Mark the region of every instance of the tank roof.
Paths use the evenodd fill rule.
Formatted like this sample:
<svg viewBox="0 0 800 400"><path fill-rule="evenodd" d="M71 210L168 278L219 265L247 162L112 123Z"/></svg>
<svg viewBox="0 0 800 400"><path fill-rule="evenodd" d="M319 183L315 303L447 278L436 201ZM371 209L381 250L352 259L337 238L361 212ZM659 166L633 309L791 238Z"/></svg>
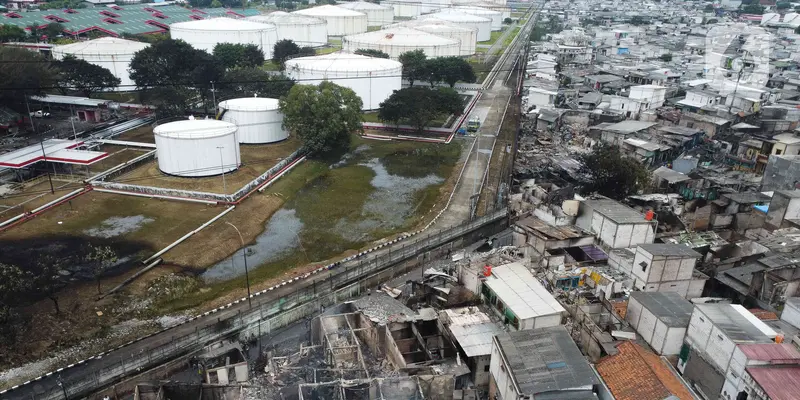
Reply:
<svg viewBox="0 0 800 400"><path fill-rule="evenodd" d="M52 50L57 53L76 54L132 54L150 46L149 44L140 42L117 38L109 37L105 37L91 40L56 46Z"/></svg>
<svg viewBox="0 0 800 400"><path fill-rule="evenodd" d="M347 9L359 11L362 10L385 10L392 9L392 7L368 2L364 1L352 1L354 2L349 2L338 4L336 6Z"/></svg>
<svg viewBox="0 0 800 400"><path fill-rule="evenodd" d="M394 27L371 32L345 36L343 41L349 41L355 43L362 43L367 42L376 44L397 45L402 45L406 46L413 45L424 47L425 46L448 45L459 44L456 40L436 35L420 30L404 27Z"/></svg>
<svg viewBox="0 0 800 400"><path fill-rule="evenodd" d="M274 98L254 97L247 97L245 98L241 98L226 100L219 103L219 107L226 110L243 111L266 111L277 110L279 107L279 100Z"/></svg>
<svg viewBox="0 0 800 400"><path fill-rule="evenodd" d="M436 19L455 22L475 22L479 23L484 22L491 22L490 18L487 18L475 15L453 11L451 12L441 12L430 14L422 15L417 17L417 19Z"/></svg>
<svg viewBox="0 0 800 400"><path fill-rule="evenodd" d="M229 122L211 119L185 119L156 126L153 131L155 135L168 138L187 139L196 139L209 138L227 135L236 132L237 126Z"/></svg>
<svg viewBox="0 0 800 400"><path fill-rule="evenodd" d="M201 20L182 22L171 24L169 29L177 28L191 30L217 30L221 31L244 30L250 31L265 30L276 30L275 26L270 24L251 21L240 19L236 19L221 17Z"/></svg>
<svg viewBox="0 0 800 400"><path fill-rule="evenodd" d="M458 25L450 21L432 18L428 19L410 20L383 26L387 28L407 27L415 29L423 29L431 33L439 31L444 32L476 32L479 30L475 27L473 27Z"/></svg>
<svg viewBox="0 0 800 400"><path fill-rule="evenodd" d="M397 69L402 69L402 63L388 59L371 57L348 53L340 52L325 55L296 58L286 61L287 69L299 67L306 69L321 71L385 71Z"/></svg>
<svg viewBox="0 0 800 400"><path fill-rule="evenodd" d="M473 14L498 15L503 14L499 11L489 9L480 7L468 6L464 6L458 5L460 6L454 6L450 8L441 10L443 12L450 12L447 10L455 10L455 12L463 12Z"/></svg>
<svg viewBox="0 0 800 400"><path fill-rule="evenodd" d="M264 15L260 15L246 18L246 20L263 23L268 23L278 25L288 25L292 24L311 25L321 25L326 24L326 21L322 19L308 15L298 14L293 14L280 11L277 11L272 13Z"/></svg>
<svg viewBox="0 0 800 400"><path fill-rule="evenodd" d="M324 17L335 16L347 17L350 16L354 17L357 16L362 16L366 17L366 14L356 11L336 6L330 5L325 5L296 11L292 13L295 14L318 16Z"/></svg>

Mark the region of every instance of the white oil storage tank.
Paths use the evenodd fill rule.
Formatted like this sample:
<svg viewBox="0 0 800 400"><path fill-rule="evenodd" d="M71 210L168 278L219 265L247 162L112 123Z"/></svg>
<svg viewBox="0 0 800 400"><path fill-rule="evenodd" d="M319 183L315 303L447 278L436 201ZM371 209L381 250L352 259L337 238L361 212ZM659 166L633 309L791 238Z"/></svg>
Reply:
<svg viewBox="0 0 800 400"><path fill-rule="evenodd" d="M452 56L460 56L461 43L456 40L431 34L423 31L404 27L395 27L354 35L345 36L342 40L343 51L352 52L361 49L372 49L381 51L388 54L391 59L398 59L401 54L410 51L423 50L429 58Z"/></svg>
<svg viewBox="0 0 800 400"><path fill-rule="evenodd" d="M319 18L297 14L293 14L281 11L277 11L269 14L254 16L245 19L256 22L272 24L277 28L277 40L288 39L294 41L299 47L317 47L326 46L328 43L327 22Z"/></svg>
<svg viewBox="0 0 800 400"><path fill-rule="evenodd" d="M52 55L55 60L61 60L69 55L107 69L116 77L120 79L119 90L127 91L136 89L136 85L130 77L128 70L132 59L135 53L148 47L150 44L111 37L105 37L91 40L56 46L52 48Z"/></svg>
<svg viewBox="0 0 800 400"><path fill-rule="evenodd" d="M340 36L365 32L368 30L368 22L367 15L364 13L343 8L331 5L325 5L296 11L292 13L295 14L310 16L322 19L327 22L327 27L328 35L335 36Z"/></svg>
<svg viewBox="0 0 800 400"><path fill-rule="evenodd" d="M291 78L306 84L316 85L323 81L329 81L342 86L350 88L362 99L364 110L379 109L379 104L385 100L396 90L401 89L402 64L396 61L340 52L325 55L295 58L286 61L286 74Z"/></svg>
<svg viewBox="0 0 800 400"><path fill-rule="evenodd" d="M159 170L166 174L184 177L195 177L212 176L237 170L241 163L239 144L236 125L230 122L211 119L187 119L166 123L155 127L154 132Z"/></svg>
<svg viewBox="0 0 800 400"><path fill-rule="evenodd" d="M427 20L429 19L447 21L456 25L464 27L477 29L477 34L476 38L478 42L487 41L491 39L492 23L491 19L463 13L447 12L449 13L437 13L422 15L416 18L420 20Z"/></svg>
<svg viewBox="0 0 800 400"><path fill-rule="evenodd" d="M354 1L339 4L336 6L343 8L363 13L367 15L368 23L369 26L382 26L393 22L394 15L394 11L393 7L364 1Z"/></svg>
<svg viewBox="0 0 800 400"><path fill-rule="evenodd" d="M219 103L221 120L233 123L238 127L238 133L239 143L248 144L260 144L278 142L286 139L289 135L283 128L283 115L279 109L279 100L270 98L248 97L227 100Z"/></svg>
<svg viewBox="0 0 800 400"><path fill-rule="evenodd" d="M486 2L478 0L455 0L453 6L454 7L468 6L471 7L478 7L500 12L503 19L510 18L511 14L511 7L500 4L490 2Z"/></svg>
<svg viewBox="0 0 800 400"><path fill-rule="evenodd" d="M277 41L277 31L274 25L238 19L227 18L226 17L175 23L170 25L170 38L175 39L182 39L194 47L211 53L216 45L220 43L245 44L256 44L263 52L266 59L271 59L274 45Z"/></svg>
<svg viewBox="0 0 800 400"><path fill-rule="evenodd" d="M429 3L425 3L421 0L386 0L381 2L382 5L391 6L393 7L395 17L401 17L406 18L419 16L419 15L432 12L438 9L437 7Z"/></svg>
<svg viewBox="0 0 800 400"><path fill-rule="evenodd" d="M411 20L401 22L387 26L384 28L407 27L422 31L439 36L445 37L456 40L460 43L460 55L465 56L475 54L476 50L477 36L478 29L473 27L464 26L460 26L447 21L432 19L426 19L422 20Z"/></svg>
<svg viewBox="0 0 800 400"><path fill-rule="evenodd" d="M453 6L455 7L440 10L440 12L447 13L456 13L473 15L489 19L491 20L491 29L494 31L498 31L502 29L503 18L501 12L481 7L465 6Z"/></svg>

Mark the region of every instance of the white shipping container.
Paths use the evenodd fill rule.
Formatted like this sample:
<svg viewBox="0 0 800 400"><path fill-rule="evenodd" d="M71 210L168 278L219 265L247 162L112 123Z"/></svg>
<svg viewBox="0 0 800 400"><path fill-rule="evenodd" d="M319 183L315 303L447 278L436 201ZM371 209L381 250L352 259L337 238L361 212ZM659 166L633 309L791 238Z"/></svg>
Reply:
<svg viewBox="0 0 800 400"><path fill-rule="evenodd" d="M784 309L781 314L780 318L784 321L799 329L800 329L800 297L795 297L787 299Z"/></svg>

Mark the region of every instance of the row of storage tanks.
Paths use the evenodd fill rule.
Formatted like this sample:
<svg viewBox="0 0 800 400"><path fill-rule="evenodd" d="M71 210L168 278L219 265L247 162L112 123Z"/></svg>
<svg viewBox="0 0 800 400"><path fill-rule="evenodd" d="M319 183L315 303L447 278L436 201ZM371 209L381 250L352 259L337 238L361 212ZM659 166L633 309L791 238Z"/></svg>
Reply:
<svg viewBox="0 0 800 400"><path fill-rule="evenodd" d="M252 97L227 100L219 104L221 119L197 119L191 118L162 124L155 127L154 132L159 169L166 174L185 177L199 177L217 175L235 170L241 165L240 144L266 144L278 142L286 139L288 134L283 127L283 116L279 109L278 99Z"/></svg>
<svg viewBox="0 0 800 400"><path fill-rule="evenodd" d="M342 36L343 51L351 52L360 49L373 49L387 52L394 60L403 52L416 49L423 49L429 57L450 56L462 56L474 54L476 42L489 40L492 30L500 30L504 16L503 12L479 7L447 4L449 8L442 9L435 13L416 16L415 20L393 23L396 9L391 6L358 1L333 6L327 5L296 11L292 13L278 12L241 19L221 18L183 22L170 25L170 36L175 39L182 39L196 48L211 52L218 43L256 44L261 48L267 58L271 58L274 44L281 39L291 39L301 46L318 47L328 45L328 36ZM121 80L120 90L135 90L135 83L130 79L128 71L130 62L135 53L150 45L144 43L116 38L103 38L54 47L52 53L55 59L61 59L68 55L83 59L108 69ZM367 33L368 26L382 26L382 30Z"/></svg>

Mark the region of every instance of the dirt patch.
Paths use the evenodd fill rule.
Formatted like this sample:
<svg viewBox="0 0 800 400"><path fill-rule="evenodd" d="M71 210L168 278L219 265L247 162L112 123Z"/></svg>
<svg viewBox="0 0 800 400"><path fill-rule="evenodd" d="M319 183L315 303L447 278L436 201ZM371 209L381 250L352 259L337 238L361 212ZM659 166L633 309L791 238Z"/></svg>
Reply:
<svg viewBox="0 0 800 400"><path fill-rule="evenodd" d="M184 190L232 194L245 185L271 168L280 161L295 152L300 146L299 140L292 138L279 143L266 145L244 145L240 146L242 165L238 170L225 174L224 181L222 176L190 178L184 178L166 175L159 170L157 161L153 161L115 179L114 182L134 184L136 185L172 188Z"/></svg>
<svg viewBox="0 0 800 400"><path fill-rule="evenodd" d="M155 143L155 139L153 133L153 127L149 125L146 125L133 130L131 130L114 137L113 140L127 141L149 143Z"/></svg>

